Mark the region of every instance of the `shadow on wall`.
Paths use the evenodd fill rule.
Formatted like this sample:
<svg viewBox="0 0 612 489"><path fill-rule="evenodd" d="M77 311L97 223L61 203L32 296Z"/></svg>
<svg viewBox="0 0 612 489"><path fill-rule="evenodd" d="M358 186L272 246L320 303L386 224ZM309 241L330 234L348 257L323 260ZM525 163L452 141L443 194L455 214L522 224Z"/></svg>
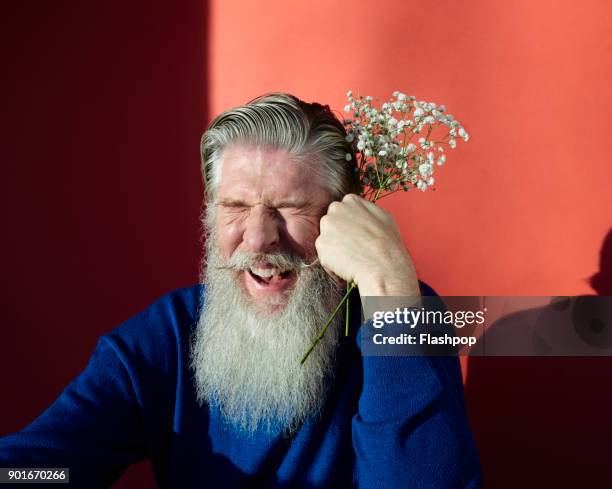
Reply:
<svg viewBox="0 0 612 489"><path fill-rule="evenodd" d="M609 459L612 452L612 391L610 387L612 376L612 357L540 357L470 357L468 363L469 373L466 385L466 397L471 424L481 456L486 488L494 489L511 488L544 488L612 487L612 473ZM600 270L590 278L590 283L598 295L612 296L612 228L604 240L601 251ZM517 316L534 318L534 309L502 318L494 323L487 334L504 334L504 326L517 327ZM589 338L602 338L607 342L611 335L612 324L589 318L587 325ZM582 296L572 303L572 314L564 314L572 319L569 323L580 335L580 326L576 319L576 307L593 296ZM547 308L535 312L548 313Z"/></svg>
<svg viewBox="0 0 612 489"><path fill-rule="evenodd" d="M612 227L603 242L600 254L600 270L591 277L589 283L599 296L612 296Z"/></svg>

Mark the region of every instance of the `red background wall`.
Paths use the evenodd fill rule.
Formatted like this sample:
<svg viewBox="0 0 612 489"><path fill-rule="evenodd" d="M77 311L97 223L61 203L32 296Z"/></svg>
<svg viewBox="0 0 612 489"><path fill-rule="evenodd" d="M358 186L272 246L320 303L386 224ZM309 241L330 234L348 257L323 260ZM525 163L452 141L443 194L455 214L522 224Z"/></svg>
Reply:
<svg viewBox="0 0 612 489"><path fill-rule="evenodd" d="M166 4L106 2L95 7L76 2L41 2L2 8L5 86L3 142L4 322L0 359L4 391L0 433L20 428L42 410L84 365L98 336L170 289L196 281L200 248L197 219L201 195L197 149L199 136L211 115L262 93L277 90L290 91L305 99L324 102L341 111L346 91L385 97L397 89L446 105L471 133L471 141L452 153L438 175L437 192L397 195L381 203L395 214L422 277L444 295L537 295L610 293L610 244L601 255L604 239L612 225L612 200L607 119L612 105L609 83L612 73L612 38L608 23L612 9L604 0L425 2L392 1L308 2L213 0L207 5L194 1ZM466 388L471 420L481 452L488 487L567 487L611 485L607 457L612 447L610 375L612 364L606 359L479 359L468 362ZM589 286L588 278L601 271L597 292ZM147 474L131 471L131 488Z"/></svg>
<svg viewBox="0 0 612 489"><path fill-rule="evenodd" d="M612 77L612 52L609 20L612 9L608 2L588 0L581 2L557 0L407 2L399 0L333 2L314 0L306 2L260 1L219 0L211 2L210 73L210 107L212 114L267 91L286 90L309 100L321 100L342 112L348 88L359 94L387 97L396 89L445 105L465 125L473 138L449 156L449 162L438 174L438 192L395 196L382 203L398 217L407 243L421 272L443 295L470 295L573 294L591 291L585 279L598 269L599 248L612 223L612 201L607 112L612 106L609 81Z"/></svg>

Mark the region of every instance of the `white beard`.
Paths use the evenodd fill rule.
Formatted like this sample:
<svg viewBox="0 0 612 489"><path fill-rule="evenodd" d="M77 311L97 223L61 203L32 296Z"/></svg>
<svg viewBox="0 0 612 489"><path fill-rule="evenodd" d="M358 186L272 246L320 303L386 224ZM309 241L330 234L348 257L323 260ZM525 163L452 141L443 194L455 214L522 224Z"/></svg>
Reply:
<svg viewBox="0 0 612 489"><path fill-rule="evenodd" d="M304 364L300 366L300 360L341 299L341 289L319 265L299 269L294 289L288 298L287 305L276 313L265 313L248 300L245 292L239 284L237 270L225 268L218 254L215 236L213 232L207 241L208 262L203 273L203 281L206 285L203 306L191 347L191 366L195 373L197 400L217 408L225 421L246 432L253 432L259 429L274 432L294 433L306 419L319 414L326 399L327 389L333 377L338 339L338 321L331 325L325 335ZM267 255L271 259L292 260L286 256Z"/></svg>

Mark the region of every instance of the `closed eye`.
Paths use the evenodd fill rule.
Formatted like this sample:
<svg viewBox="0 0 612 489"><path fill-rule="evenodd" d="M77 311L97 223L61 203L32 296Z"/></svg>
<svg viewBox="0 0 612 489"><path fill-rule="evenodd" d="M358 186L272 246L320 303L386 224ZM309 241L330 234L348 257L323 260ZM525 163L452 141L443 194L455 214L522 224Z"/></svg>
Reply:
<svg viewBox="0 0 612 489"><path fill-rule="evenodd" d="M232 211L243 211L248 209L250 207L245 204L237 201L229 201L227 202L221 202L215 205L219 206L217 207L221 207L225 210Z"/></svg>
<svg viewBox="0 0 612 489"><path fill-rule="evenodd" d="M309 214L308 210L303 207L292 207L286 206L288 207L281 207L276 209L276 212L282 216L294 216L307 215Z"/></svg>
<svg viewBox="0 0 612 489"><path fill-rule="evenodd" d="M241 206L235 205L237 206L223 206L225 211L230 212L241 212L248 211L250 207L246 206Z"/></svg>

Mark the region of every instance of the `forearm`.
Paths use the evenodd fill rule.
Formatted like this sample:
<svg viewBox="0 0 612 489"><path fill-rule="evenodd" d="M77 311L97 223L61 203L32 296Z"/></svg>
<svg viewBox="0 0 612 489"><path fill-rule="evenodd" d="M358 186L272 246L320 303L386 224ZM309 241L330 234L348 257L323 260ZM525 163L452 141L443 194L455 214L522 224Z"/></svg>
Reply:
<svg viewBox="0 0 612 489"><path fill-rule="evenodd" d="M423 356L383 357L365 356L363 360L364 384L357 415L353 418L353 442L356 454L356 476L359 488L477 488L482 484L478 457L467 420L459 368L457 359L452 357L427 357Z"/></svg>

